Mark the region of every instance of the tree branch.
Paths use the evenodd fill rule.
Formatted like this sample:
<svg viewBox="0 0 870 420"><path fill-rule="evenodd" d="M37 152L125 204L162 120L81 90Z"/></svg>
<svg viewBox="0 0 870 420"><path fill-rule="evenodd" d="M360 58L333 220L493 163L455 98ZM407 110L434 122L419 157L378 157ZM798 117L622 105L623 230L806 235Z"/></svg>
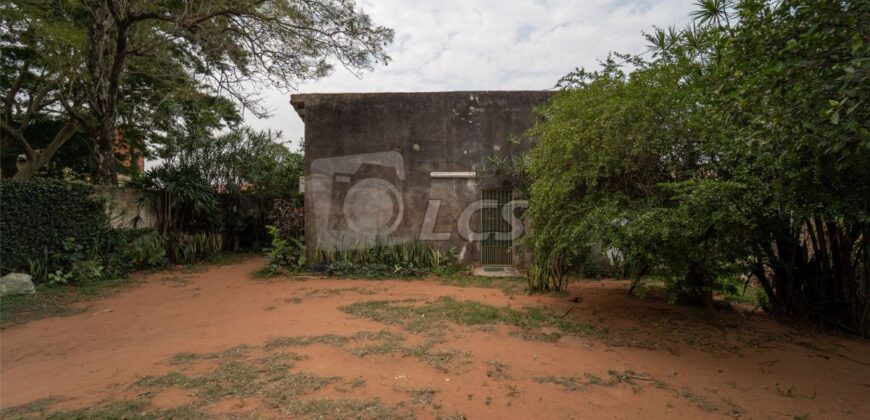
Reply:
<svg viewBox="0 0 870 420"><path fill-rule="evenodd" d="M15 98L23 83L30 66L30 61L25 61L22 66L16 79L6 94L4 102L4 118L7 123L11 123L13 110L13 106L15 103Z"/></svg>
<svg viewBox="0 0 870 420"><path fill-rule="evenodd" d="M4 120L0 120L0 129L6 132L11 139L15 140L16 143L23 148L28 160L32 160L35 156L34 150L29 143L24 137L20 131L14 128L10 125Z"/></svg>
<svg viewBox="0 0 870 420"><path fill-rule="evenodd" d="M71 117L66 123L56 134L49 145L34 155L28 157L27 163L15 175L12 179L29 179L41 168L49 162L57 151L63 145L74 135L78 128L76 121Z"/></svg>

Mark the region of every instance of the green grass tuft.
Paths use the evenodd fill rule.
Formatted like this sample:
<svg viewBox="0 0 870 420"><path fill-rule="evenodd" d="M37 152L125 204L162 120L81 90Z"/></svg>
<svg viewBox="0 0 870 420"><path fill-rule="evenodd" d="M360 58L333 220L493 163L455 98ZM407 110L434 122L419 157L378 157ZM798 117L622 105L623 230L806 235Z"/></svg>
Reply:
<svg viewBox="0 0 870 420"><path fill-rule="evenodd" d="M406 414L401 414L377 400L339 399L307 399L293 401L283 407L284 412L290 416L298 418L323 419L323 418L365 420L396 419L413 419L414 415Z"/></svg>
<svg viewBox="0 0 870 420"><path fill-rule="evenodd" d="M200 360L231 359L241 358L247 355L254 347L247 345L239 345L221 352L209 353L192 353L188 352L176 353L169 361L170 364L175 365L181 365Z"/></svg>
<svg viewBox="0 0 870 420"><path fill-rule="evenodd" d="M37 294L27 295L11 295L0 298L0 328L4 328L14 325L50 317L65 316L73 315L85 311L86 307L73 307L76 304L112 295L134 284L134 280L126 279L114 279L76 285L62 285L49 287L37 286Z"/></svg>
<svg viewBox="0 0 870 420"><path fill-rule="evenodd" d="M351 315L368 318L378 322L394 325L401 325L410 332L435 336L442 335L446 329L445 320L462 325L477 326L501 323L514 326L526 330L533 330L545 327L554 327L566 334L582 336L604 336L608 331L589 322L583 322L566 319L543 309L531 307L516 309L509 307L498 307L474 301L459 301L450 297L443 296L431 302L427 302L421 305L405 305L401 302L381 300L362 301L338 308Z"/></svg>
<svg viewBox="0 0 870 420"><path fill-rule="evenodd" d="M45 414L49 407L53 404L60 401L60 399L51 395L50 397L43 398L24 404L6 408L0 410L0 418L8 419L11 418L26 418L30 415L38 415L38 417L45 417Z"/></svg>

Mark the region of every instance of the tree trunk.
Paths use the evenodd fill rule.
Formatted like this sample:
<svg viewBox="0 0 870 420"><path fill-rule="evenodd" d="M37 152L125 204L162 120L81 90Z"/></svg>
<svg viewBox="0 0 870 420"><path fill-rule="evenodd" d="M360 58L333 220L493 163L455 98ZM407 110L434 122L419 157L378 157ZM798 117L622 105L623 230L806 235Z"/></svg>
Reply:
<svg viewBox="0 0 870 420"><path fill-rule="evenodd" d="M13 154L8 152L11 147L12 149L12 140L8 139L4 136L0 141L0 148L7 152L7 155L0 158L0 177L6 179L14 177L18 171L17 162L18 158L17 153Z"/></svg>
<svg viewBox="0 0 870 420"><path fill-rule="evenodd" d="M713 298L714 278L706 269L702 264L694 263L690 267L690 276L692 279L692 284L697 285L700 289L700 298L703 305L704 314L708 318L714 314L715 310L714 302Z"/></svg>
<svg viewBox="0 0 870 420"><path fill-rule="evenodd" d="M115 152L114 148L115 132L115 126L114 121L111 115L106 115L100 120L99 135L97 141L98 183L102 185L117 185L117 173Z"/></svg>
<svg viewBox="0 0 870 420"><path fill-rule="evenodd" d="M91 96L91 107L96 119L96 127L97 183L104 185L113 185L117 183L117 172L114 146L116 133L115 117L121 79L126 67L128 32L130 23L127 19L130 3L116 0L104 0L93 4L91 11L92 18L88 33L89 47L87 64L88 70L94 77Z"/></svg>
<svg viewBox="0 0 870 420"><path fill-rule="evenodd" d="M703 292L703 299L704 309L705 315L710 316L714 315L715 309L713 295L714 281L713 276L704 270L702 273L703 285L704 283Z"/></svg>

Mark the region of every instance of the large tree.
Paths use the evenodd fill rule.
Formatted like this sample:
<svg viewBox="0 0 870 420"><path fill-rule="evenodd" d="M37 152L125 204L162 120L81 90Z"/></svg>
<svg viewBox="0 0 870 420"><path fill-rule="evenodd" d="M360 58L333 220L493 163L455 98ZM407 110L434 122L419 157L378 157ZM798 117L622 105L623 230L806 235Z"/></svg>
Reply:
<svg viewBox="0 0 870 420"><path fill-rule="evenodd" d="M50 161L55 154L77 131L79 123L68 111L81 110L83 99L80 88L82 37L77 36L77 28L61 11L51 8L37 10L9 5L0 6L0 87L2 91L2 116L0 120L0 147L3 153L2 177L29 178ZM26 159L23 166L18 168L16 157L23 153ZM39 138L31 138L31 134L37 134Z"/></svg>
<svg viewBox="0 0 870 420"><path fill-rule="evenodd" d="M122 97L125 88L133 77L158 79L164 82L179 78L199 91L231 99L243 107L259 115L266 115L266 110L259 106L256 89L269 85L285 90L294 88L300 80L325 76L336 62L351 70L371 69L374 64L389 60L384 50L394 35L390 29L376 25L349 0L196 0L174 1L120 0L73 0L54 2L31 0L4 7L24 15L64 16L71 24L70 30L59 36L83 39L76 55L80 60L70 74L76 76L83 103L81 107L68 107L67 112L95 139L99 182L107 184L117 182L114 144L119 123L128 107L121 100L137 101L136 97ZM135 114L125 116L135 120Z"/></svg>

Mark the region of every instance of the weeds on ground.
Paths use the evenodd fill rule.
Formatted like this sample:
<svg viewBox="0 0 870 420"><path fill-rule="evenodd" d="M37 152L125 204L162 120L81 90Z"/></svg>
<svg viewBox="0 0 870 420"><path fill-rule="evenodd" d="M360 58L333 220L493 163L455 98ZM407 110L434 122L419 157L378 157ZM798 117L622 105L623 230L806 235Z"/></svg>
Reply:
<svg viewBox="0 0 870 420"><path fill-rule="evenodd" d="M700 395L695 393L688 388L684 388L679 391L679 395L700 408L705 411L709 412L713 412L718 411L718 407L708 401Z"/></svg>
<svg viewBox="0 0 870 420"><path fill-rule="evenodd" d="M36 401L22 406L5 409L0 413L0 417L7 419L23 419L40 418L63 419L127 419L131 418L144 419L161 419L165 418L190 419L206 419L212 417L196 407L189 405L184 405L164 410L155 409L149 405L149 399L139 399L103 402L92 407L73 410L63 410L48 412L47 406L39 406L45 399Z"/></svg>
<svg viewBox="0 0 870 420"><path fill-rule="evenodd" d="M544 333L546 332L539 332L523 330L518 331L513 331L508 334L526 341L556 342L563 336L559 333L555 332Z"/></svg>
<svg viewBox="0 0 870 420"><path fill-rule="evenodd" d="M283 411L291 417L320 419L327 418L340 418L360 420L401 419L414 419L413 415L400 413L377 400L325 399L302 399L283 407Z"/></svg>
<svg viewBox="0 0 870 420"><path fill-rule="evenodd" d="M743 409L735 403L728 397L722 399L722 400L728 408L728 415L734 418L738 418L742 417L745 413Z"/></svg>
<svg viewBox="0 0 870 420"><path fill-rule="evenodd" d="M525 277L492 277L478 276L461 273L454 273L446 275L439 276L438 279L441 284L452 286L461 287L495 288L500 290L507 296L525 293L527 286L527 281Z"/></svg>
<svg viewBox="0 0 870 420"><path fill-rule="evenodd" d="M435 349L435 343L431 341L422 344L402 349L402 354L407 357L413 357L429 365L442 372L449 372L451 367L463 366L470 362L471 354L468 352L455 349Z"/></svg>
<svg viewBox="0 0 870 420"><path fill-rule="evenodd" d="M582 391L587 385L613 387L622 384L630 385L635 392L639 392L640 390L637 380L649 381L655 383L658 388L665 387L664 383L653 378L638 375L634 372L630 370L620 371L613 369L609 369L606 379L592 373L586 373L583 380L575 376L562 377L554 376L545 376L533 378L535 381L542 384L546 383L560 385L566 391Z"/></svg>
<svg viewBox="0 0 870 420"><path fill-rule="evenodd" d="M588 322L581 322L563 318L556 314L539 308L529 307L518 309L507 307L497 307L473 301L458 301L450 297L443 296L431 302L427 302L421 305L404 305L396 301L375 300L356 302L338 309L352 315L368 318L385 324L398 325L411 332L433 336L443 335L447 327L445 320L458 324L473 326L500 323L514 326L526 330L532 330L547 327L554 327L566 334L585 336L592 335L601 337L607 334L607 330L596 326Z"/></svg>
<svg viewBox="0 0 870 420"><path fill-rule="evenodd" d="M0 328L50 317L73 315L85 311L85 307L73 307L77 304L112 295L135 283L132 279L113 279L75 285L61 285L49 287L37 286L37 294L27 295L13 295L2 297L0 301Z"/></svg>
<svg viewBox="0 0 870 420"><path fill-rule="evenodd" d="M639 375L630 370L621 371L609 368L607 376L603 378L594 374L586 373L583 379L573 376L543 376L533 378L537 382L543 384L553 384L561 386L564 391L583 391L588 386L596 386L613 387L622 384L630 386L635 393L642 390L641 383L651 383L655 388L667 391L687 400L707 412L714 412L719 411L718 407L707 400L702 396L686 388L675 390L662 381L645 375ZM744 413L742 409L731 401L726 398L722 400L729 406L729 416L738 417Z"/></svg>
<svg viewBox="0 0 870 420"><path fill-rule="evenodd" d="M435 388L409 388L394 386L395 391L409 394L412 399L412 403L419 405L431 405L433 402L436 394L441 391Z"/></svg>
<svg viewBox="0 0 870 420"><path fill-rule="evenodd" d="M406 338L400 334L396 334L386 330L375 332L362 331L350 336L342 336L334 334L329 334L317 336L274 337L268 340L265 346L266 351L282 347L304 347L316 344L321 344L336 347L342 347L351 342L364 340L377 341L402 341Z"/></svg>
<svg viewBox="0 0 870 420"><path fill-rule="evenodd" d="M315 336L275 337L268 340L265 345L265 350L270 350L282 347L304 347L316 344L322 344L337 347L343 346L353 338L351 337L341 336L333 334L325 334L327 335Z"/></svg>
<svg viewBox="0 0 870 420"><path fill-rule="evenodd" d="M5 408L0 411L0 418L9 419L7 418L25 417L28 415L40 415L40 417L44 417L47 410L53 404L60 401L60 399L52 396L36 400L22 405Z"/></svg>
<svg viewBox="0 0 870 420"><path fill-rule="evenodd" d="M325 298L332 297L348 293L364 295L373 295L378 293L378 291L369 288L354 286L356 287L332 289L316 289L308 291L303 295L306 297Z"/></svg>
<svg viewBox="0 0 870 420"><path fill-rule="evenodd" d="M351 353L359 357L363 357L371 355L380 355L396 353L402 350L402 341L404 341L404 337L400 337L396 338L391 338L383 339L375 343L368 344L350 349Z"/></svg>
<svg viewBox="0 0 870 420"><path fill-rule="evenodd" d="M488 367L486 376L494 380L503 380L510 379L510 375L508 373L508 365L502 362L495 360L491 360L487 362Z"/></svg>
<svg viewBox="0 0 870 420"><path fill-rule="evenodd" d="M336 387L336 390L344 393L351 392L366 385L365 379L361 377L357 377L351 380L346 381Z"/></svg>
<svg viewBox="0 0 870 420"><path fill-rule="evenodd" d="M436 416L436 420L467 420L467 417L463 414L459 413L455 413L455 414L447 416Z"/></svg>
<svg viewBox="0 0 870 420"><path fill-rule="evenodd" d="M276 407L283 406L294 401L295 398L321 389L327 385L339 381L341 377L321 377L316 375L305 373L295 373L287 375L282 375L277 381L273 381L269 390L264 393L264 402L271 406Z"/></svg>
<svg viewBox="0 0 870 420"><path fill-rule="evenodd" d="M234 358L240 358L245 356L252 351L255 347L244 344L230 348L221 352L209 353L192 353L188 352L176 353L169 361L170 364L175 365L179 365L188 363L199 360L208 360Z"/></svg>
<svg viewBox="0 0 870 420"><path fill-rule="evenodd" d="M534 379L537 383L544 384L551 384L560 385L564 391L579 391L583 389L585 383L574 376L564 377L560 377L548 375L548 376L535 377Z"/></svg>
<svg viewBox="0 0 870 420"><path fill-rule="evenodd" d="M340 377L325 377L303 372L292 372L293 362L305 357L295 353L266 354L258 359L228 360L202 375L189 376L180 372L171 372L166 375L143 377L132 386L146 391L142 396L149 397L164 389L171 388L187 389L196 397L196 401L181 412L160 412L157 417L198 418L199 408L221 400L258 396L266 407L279 410L287 416L307 418L351 418L360 419L407 418L402 414L376 400L331 399L302 399L300 398L334 383L342 382ZM125 411L111 411L107 418L140 418L147 407L147 401ZM364 386L365 382L361 377L341 383L336 389L345 392ZM208 359L218 354L239 354L229 350L224 352L203 354L186 360L199 360Z"/></svg>
<svg viewBox="0 0 870 420"><path fill-rule="evenodd" d="M100 298L111 296L137 282L129 278L103 280L73 285L57 285L49 287L42 285L37 286L37 293L30 295L13 295L2 297L0 307L0 329L14 325L51 317L74 315L86 311L86 307L75 305ZM171 282L185 285L190 281L190 277L182 275L171 275L172 271L184 274L197 273L204 271L211 265L228 265L235 264L245 259L252 254L228 252L220 254L213 263L201 263L184 265L181 270L166 270L169 274L162 279L165 282ZM149 272L158 270L145 270Z"/></svg>
<svg viewBox="0 0 870 420"><path fill-rule="evenodd" d="M470 353L454 349L435 349L440 340L433 339L421 344L405 348L402 344L406 338L402 335L383 330L376 332L359 332L351 336L342 336L331 334L319 336L277 337L270 339L264 347L267 351L283 347L302 347L317 344L321 344L344 349L359 357L374 355L394 354L398 353L406 357L413 357L443 372L449 371L451 367L467 363L470 358ZM349 346L350 343L369 342L359 346Z"/></svg>

